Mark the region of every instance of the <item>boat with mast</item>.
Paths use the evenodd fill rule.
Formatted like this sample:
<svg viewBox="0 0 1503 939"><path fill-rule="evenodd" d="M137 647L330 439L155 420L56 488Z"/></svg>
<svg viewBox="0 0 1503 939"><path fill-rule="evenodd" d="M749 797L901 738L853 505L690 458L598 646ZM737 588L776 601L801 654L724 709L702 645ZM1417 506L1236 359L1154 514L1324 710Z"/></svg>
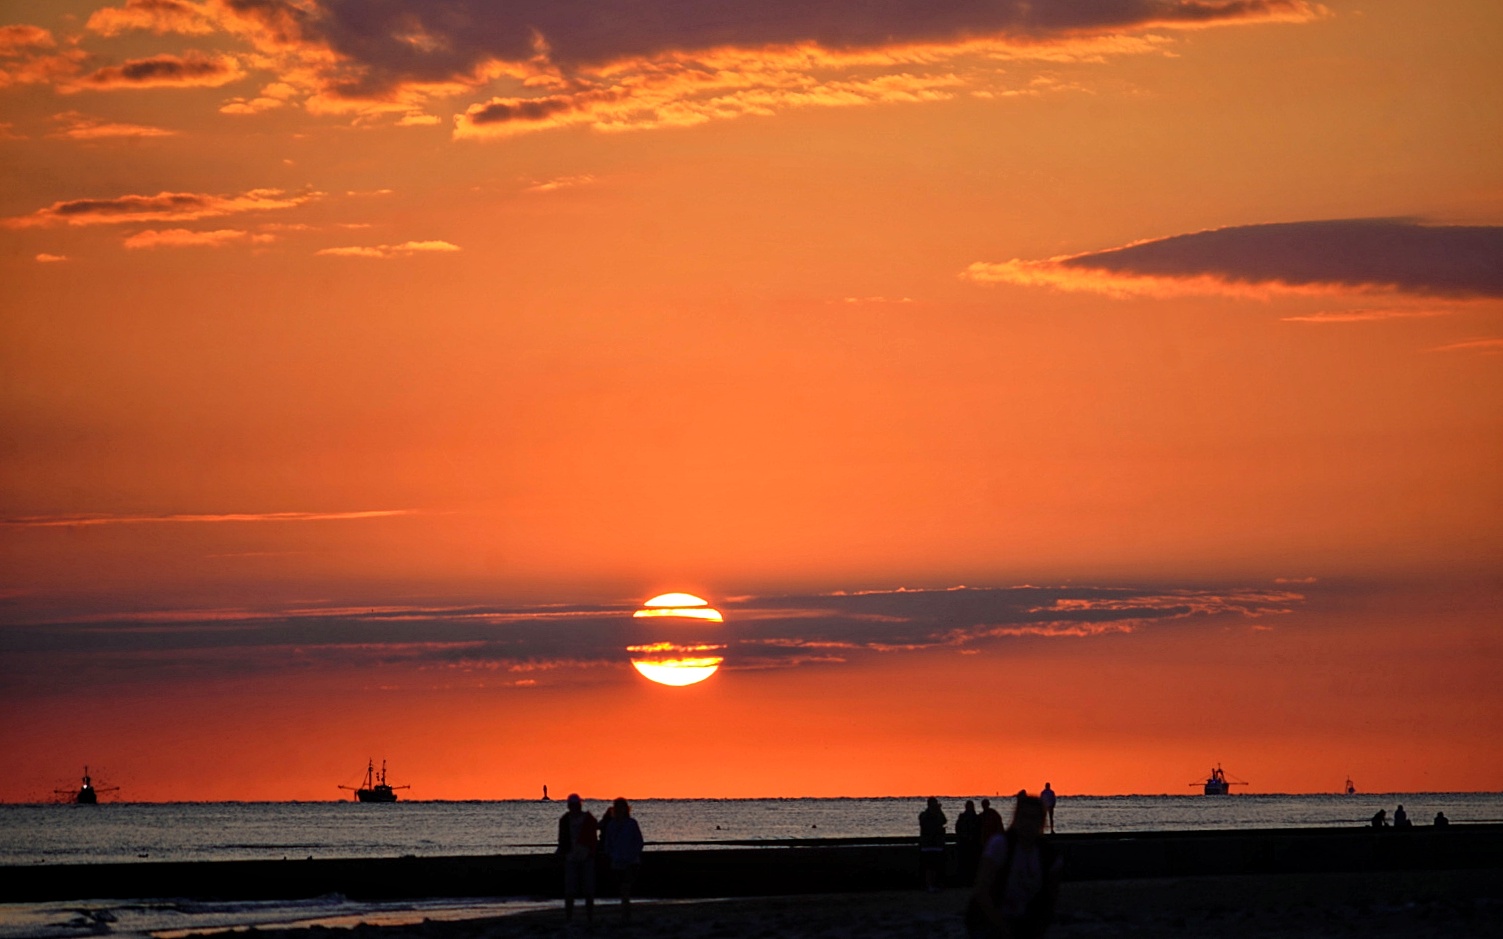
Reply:
<svg viewBox="0 0 1503 939"><path fill-rule="evenodd" d="M367 771L362 785L358 787L340 785L339 788L351 790L355 793L354 798L360 802L381 803L394 803L398 798L394 790L411 788L407 785L393 786L387 783L386 772L386 763L385 759L379 772L375 771L373 759L368 761Z"/></svg>
<svg viewBox="0 0 1503 939"><path fill-rule="evenodd" d="M1188 785L1195 786L1202 786L1204 795L1230 795L1230 785L1246 785L1246 781L1230 779L1218 762L1210 771L1206 779L1202 782L1195 782Z"/></svg>
<svg viewBox="0 0 1503 939"><path fill-rule="evenodd" d="M95 787L87 765L85 765L81 785L77 790L69 789L59 789L54 791L59 795L70 796L73 803L83 805L98 805L98 793L116 791L119 787Z"/></svg>

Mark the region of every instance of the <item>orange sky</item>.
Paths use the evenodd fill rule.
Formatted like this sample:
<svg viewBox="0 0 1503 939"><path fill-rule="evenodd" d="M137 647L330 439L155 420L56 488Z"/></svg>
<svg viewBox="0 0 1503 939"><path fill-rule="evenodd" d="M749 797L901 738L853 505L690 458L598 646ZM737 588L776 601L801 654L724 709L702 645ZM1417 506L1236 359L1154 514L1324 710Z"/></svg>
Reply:
<svg viewBox="0 0 1503 939"><path fill-rule="evenodd" d="M88 764L124 798L327 798L373 755L427 798L530 797L541 786L637 796L976 793L1053 783L1061 792L1175 792L1217 759L1259 791L1326 791L1350 774L1367 790L1503 788L1497 630L1503 605L1503 99L1495 52L1503 15L1493 2L1136 2L865 5L836 1L705 4L702 21L650 0L608 23L590 2L396 2L376 11L340 0L8 4L0 30L0 429L0 748L9 758L0 800L44 799ZM726 666L701 686L660 688L630 670L631 610L667 589L698 592L725 612Z"/></svg>

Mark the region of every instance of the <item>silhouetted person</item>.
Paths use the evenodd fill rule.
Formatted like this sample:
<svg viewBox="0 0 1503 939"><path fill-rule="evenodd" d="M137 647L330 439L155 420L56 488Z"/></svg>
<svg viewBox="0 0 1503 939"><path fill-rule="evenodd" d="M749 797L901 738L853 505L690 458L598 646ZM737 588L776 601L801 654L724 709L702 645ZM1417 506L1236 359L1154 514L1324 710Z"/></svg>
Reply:
<svg viewBox="0 0 1503 939"><path fill-rule="evenodd" d="M631 816L629 803L623 797L617 797L608 812L612 821L605 826L601 847L608 860L617 882L622 908L622 920L629 922L631 917L631 892L637 868L640 864L644 841L637 820Z"/></svg>
<svg viewBox="0 0 1503 939"><path fill-rule="evenodd" d="M1375 829L1381 829L1389 827L1386 815L1386 810L1380 809L1372 816L1370 823L1371 827Z"/></svg>
<svg viewBox="0 0 1503 939"><path fill-rule="evenodd" d="M1043 834L1045 814L1041 799L1024 795L1018 798L1012 823L1007 831L992 838L984 847L980 867L966 913L966 927L972 939L1034 939L1043 935L1051 921L1063 867L1062 860Z"/></svg>
<svg viewBox="0 0 1503 939"><path fill-rule="evenodd" d="M1449 820L1445 815L1443 811L1438 811L1434 819L1433 823L1435 827L1444 827L1449 825Z"/></svg>
<svg viewBox="0 0 1503 939"><path fill-rule="evenodd" d="M1054 833L1054 813L1056 801L1056 795L1047 780L1038 796L1046 814L1047 829L1050 834Z"/></svg>
<svg viewBox="0 0 1503 939"><path fill-rule="evenodd" d="M1407 829L1413 827L1401 803L1397 807L1393 817L1393 824L1396 829Z"/></svg>
<svg viewBox="0 0 1503 939"><path fill-rule="evenodd" d="M575 898L580 894L584 895L587 920L593 921L593 904L595 893L595 855L598 843L597 820L588 812L583 810L580 795L571 793L567 798L567 810L559 819L557 854L563 858L565 866L565 905L566 921L572 920Z"/></svg>
<svg viewBox="0 0 1503 939"><path fill-rule="evenodd" d="M981 820L981 838L983 846L993 837L1003 832L1004 828L1001 816L991 805L990 800L983 798L981 802L982 810L980 814Z"/></svg>
<svg viewBox="0 0 1503 939"><path fill-rule="evenodd" d="M969 885L973 883L982 847L981 826L981 819L972 800L967 800L963 812L957 817L955 828L958 862L958 876L962 884Z"/></svg>
<svg viewBox="0 0 1503 939"><path fill-rule="evenodd" d="M937 892L940 875L943 869L945 838L947 819L936 797L929 797L925 810L919 814L919 844L921 863L924 871L926 888L929 892Z"/></svg>

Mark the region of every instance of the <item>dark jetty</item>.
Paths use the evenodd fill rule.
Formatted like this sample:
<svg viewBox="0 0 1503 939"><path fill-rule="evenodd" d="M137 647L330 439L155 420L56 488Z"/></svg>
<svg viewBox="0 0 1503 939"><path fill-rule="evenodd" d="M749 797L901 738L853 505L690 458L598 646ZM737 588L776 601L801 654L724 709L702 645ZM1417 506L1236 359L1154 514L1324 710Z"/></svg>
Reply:
<svg viewBox="0 0 1503 939"><path fill-rule="evenodd" d="M557 897L562 880L558 863L550 853L512 855L198 862L141 862L88 865L36 865L0 867L0 903L77 899L169 897L228 899L293 899L336 893L359 899L458 897ZM1066 860L1066 881L1093 881L1213 875L1472 870L1503 871L1503 825L1454 825L1397 832L1365 829L1283 829L1240 831L1158 832L1054 836ZM648 846L636 887L637 896L667 898L754 896L906 890L921 882L914 839L878 839L808 839L750 842L718 847Z"/></svg>

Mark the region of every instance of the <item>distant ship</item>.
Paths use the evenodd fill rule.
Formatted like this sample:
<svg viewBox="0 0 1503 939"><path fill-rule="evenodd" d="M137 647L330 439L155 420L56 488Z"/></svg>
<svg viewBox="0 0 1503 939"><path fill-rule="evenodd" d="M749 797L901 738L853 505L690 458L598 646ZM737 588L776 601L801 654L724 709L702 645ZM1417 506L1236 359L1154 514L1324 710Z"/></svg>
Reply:
<svg viewBox="0 0 1503 939"><path fill-rule="evenodd" d="M399 800L394 790L409 788L411 786L390 786L386 780L386 764L385 760L379 773L374 768L373 760L370 759L363 783L359 788L341 785L340 788L354 790L357 801L373 803L393 803Z"/></svg>
<svg viewBox="0 0 1503 939"><path fill-rule="evenodd" d="M54 790L60 795L71 795L73 803L83 805L98 805L98 793L102 792L115 791L119 787L107 787L102 789L94 787L87 765L85 765L80 788L76 791L69 789Z"/></svg>
<svg viewBox="0 0 1503 939"><path fill-rule="evenodd" d="M1230 795L1230 785L1247 785L1243 780L1230 780L1221 766L1218 764L1211 769L1204 783L1191 783L1192 786L1203 785L1203 794L1208 795Z"/></svg>
<svg viewBox="0 0 1503 939"><path fill-rule="evenodd" d="M1357 793L1353 782L1349 776L1345 783L1345 792L1348 796Z"/></svg>

